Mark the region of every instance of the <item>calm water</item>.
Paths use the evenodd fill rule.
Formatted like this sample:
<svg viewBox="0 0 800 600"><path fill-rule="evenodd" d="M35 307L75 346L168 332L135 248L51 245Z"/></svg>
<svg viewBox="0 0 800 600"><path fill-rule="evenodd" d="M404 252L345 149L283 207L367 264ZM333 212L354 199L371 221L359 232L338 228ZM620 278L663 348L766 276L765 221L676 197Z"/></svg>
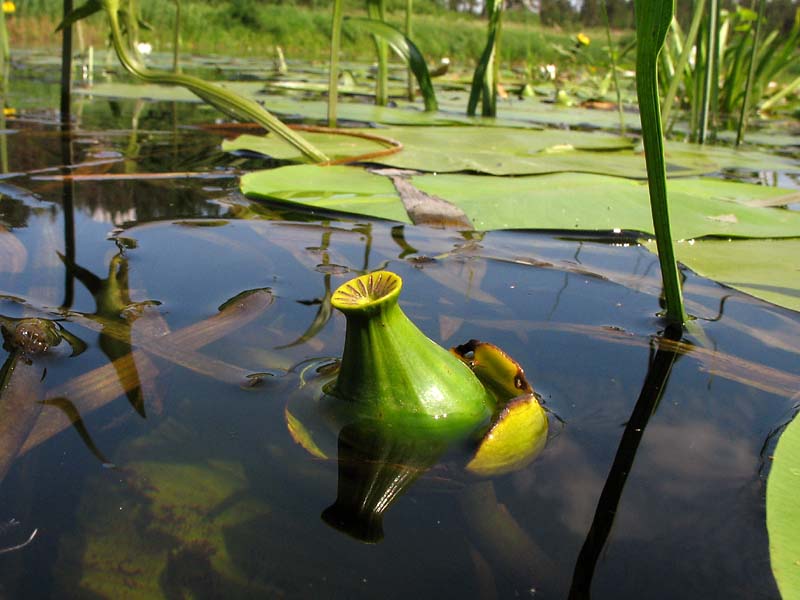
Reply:
<svg viewBox="0 0 800 600"><path fill-rule="evenodd" d="M30 438L0 486L0 546L14 546L38 530L32 543L0 557L1 598L461 597L486 599L519 597L672 598L774 598L778 594L769 569L764 503L766 476L776 431L791 418L797 400L800 323L798 316L685 272L689 312L699 317L706 339L687 339L678 354L656 347L659 282L657 259L630 239L506 232L469 235L333 215L306 214L250 201L237 194L234 174L257 164L219 154L220 135L197 128L169 129L170 105L147 107L134 134L128 130L129 105L87 104L81 127L65 138L52 123L16 121L5 137L10 177L0 183L0 316L60 318L63 328L87 346L74 357L65 343L40 362L44 405ZM534 464L494 480L469 477L454 455L423 474L384 514L382 541L368 545L328 525L320 516L335 500L340 482L336 460L315 459L293 441L286 427L285 406L304 399L299 389L302 367L340 355L345 330L342 315L327 316L326 294L357 273L386 267L404 277L403 309L430 337L449 347L476 338L497 343L520 362L551 413L552 438ZM50 178L66 163L97 162L83 172L201 171L216 177L179 180L62 181ZM227 301L244 293L247 308L223 332L206 326ZM207 113L183 107L182 122L202 121Z"/></svg>

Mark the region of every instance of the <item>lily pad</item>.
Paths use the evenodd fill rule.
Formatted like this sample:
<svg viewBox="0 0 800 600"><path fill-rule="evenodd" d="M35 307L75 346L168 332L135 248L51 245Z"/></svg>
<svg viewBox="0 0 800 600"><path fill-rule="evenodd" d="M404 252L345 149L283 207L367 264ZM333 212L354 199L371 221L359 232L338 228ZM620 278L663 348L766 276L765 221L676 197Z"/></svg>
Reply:
<svg viewBox="0 0 800 600"><path fill-rule="evenodd" d="M330 210L346 212L409 223L411 222L389 178L374 175L364 170L345 167L321 167L310 165L299 165L246 174L241 181L241 190L246 195Z"/></svg>
<svg viewBox="0 0 800 600"><path fill-rule="evenodd" d="M562 173L542 176L504 178L449 174L412 176L411 183L423 192L446 200L463 210L477 230L510 229L605 230L623 229L653 233L647 183L593 174ZM687 239L710 235L730 237L800 237L800 213L783 209L748 206L745 201L788 195L788 190L719 180L679 179L670 183L673 236L677 239ZM351 167L321 167L301 165L251 173L242 178L241 189L247 195L291 202L326 209L409 222L398 193L392 188L388 178Z"/></svg>
<svg viewBox="0 0 800 600"><path fill-rule="evenodd" d="M466 171L497 175L517 175L542 174L567 171L593 173L643 179L647 177L643 154L635 150L630 139L607 133L557 130L525 130L516 128L475 126L469 127L441 126L396 127L353 131L380 135L401 142L404 150L395 154L373 159L374 163L393 167L443 173ZM665 149L669 176L683 176L713 173L726 169L775 170L800 170L796 161L759 152L670 142ZM273 136L256 136L247 134L223 142L223 151L248 150L276 158L298 162L306 160L294 149ZM381 148L368 140L324 133L306 132L304 136L328 156L338 158L363 154Z"/></svg>
<svg viewBox="0 0 800 600"><path fill-rule="evenodd" d="M712 239L681 242L675 245L675 253L678 260L699 274L759 298L790 309L800 311L800 238L788 239L740 240L733 241ZM644 244L655 253L655 241Z"/></svg>
<svg viewBox="0 0 800 600"><path fill-rule="evenodd" d="M781 435L774 456L767 484L767 525L771 563L771 567L783 599L787 600L800 598L800 495L797 490L800 486L800 419L794 418Z"/></svg>

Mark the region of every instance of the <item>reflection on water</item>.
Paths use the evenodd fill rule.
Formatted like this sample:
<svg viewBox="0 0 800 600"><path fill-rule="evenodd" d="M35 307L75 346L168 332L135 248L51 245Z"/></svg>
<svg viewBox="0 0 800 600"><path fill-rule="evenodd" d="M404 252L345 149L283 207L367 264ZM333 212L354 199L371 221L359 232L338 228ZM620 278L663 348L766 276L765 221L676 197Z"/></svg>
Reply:
<svg viewBox="0 0 800 600"><path fill-rule="evenodd" d="M40 392L47 401L0 487L0 522L15 519L40 533L26 548L0 556L1 592L10 597L409 597L550 597L640 598L772 597L777 594L768 566L764 510L764 466L773 430L790 417L797 386L800 321L796 315L685 273L688 310L701 319L707 340L657 341L660 285L656 258L628 238L559 237L534 233L467 234L325 215L301 215L277 206L249 202L234 191L234 180L72 181L75 237L71 257L66 251L63 181L24 176L0 188L0 312L5 318L46 317L87 345L82 353L67 351L49 357ZM449 452L409 452L413 439L387 439L350 429L315 456L296 443L287 429L286 402L308 382L301 366L341 354L345 321L329 311L330 291L354 274L387 267L404 278L403 310L432 338L449 347L473 338L494 342L518 359L547 407L564 420L540 457L528 466L502 477L480 479L466 474ZM194 131L177 139L178 151L159 134L140 141L136 158L110 163L111 172L173 170L186 154L215 156L216 134ZM54 132L41 124L8 137L12 171L59 167L60 155L48 149ZM128 138L95 134L97 143L124 156ZM54 400L68 400L76 412L69 416ZM15 361L15 350L5 347L0 361ZM213 227L193 227L194 219L213 219ZM99 461L87 439L108 459Z"/></svg>

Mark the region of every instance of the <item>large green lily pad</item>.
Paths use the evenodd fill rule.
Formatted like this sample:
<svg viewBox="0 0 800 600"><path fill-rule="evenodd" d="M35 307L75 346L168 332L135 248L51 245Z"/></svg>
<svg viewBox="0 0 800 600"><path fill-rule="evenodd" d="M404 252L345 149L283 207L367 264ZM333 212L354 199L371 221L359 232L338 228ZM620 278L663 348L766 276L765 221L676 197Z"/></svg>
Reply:
<svg viewBox="0 0 800 600"><path fill-rule="evenodd" d="M423 192L442 198L462 209L477 230L510 229L605 230L623 229L653 233L647 186L644 182L592 174L563 173L543 176L505 178L450 174L412 176L410 182ZM689 239L710 235L732 237L800 237L800 213L778 208L748 206L745 202L789 194L786 190L720 180L680 179L670 183L673 234L676 239ZM242 179L242 191L247 195L291 202L309 206L409 222L399 196L388 178L351 167L322 167L299 165L247 174Z"/></svg>
<svg viewBox="0 0 800 600"><path fill-rule="evenodd" d="M678 260L699 274L749 294L787 308L800 311L800 238L788 239L738 240L732 241L711 239L681 242L675 245L675 252ZM647 247L655 252L655 242L646 242Z"/></svg>
<svg viewBox="0 0 800 600"><path fill-rule="evenodd" d="M800 598L800 492L800 419L794 418L780 437L774 456L767 484L767 526L772 570L779 588L783 600L795 600Z"/></svg>

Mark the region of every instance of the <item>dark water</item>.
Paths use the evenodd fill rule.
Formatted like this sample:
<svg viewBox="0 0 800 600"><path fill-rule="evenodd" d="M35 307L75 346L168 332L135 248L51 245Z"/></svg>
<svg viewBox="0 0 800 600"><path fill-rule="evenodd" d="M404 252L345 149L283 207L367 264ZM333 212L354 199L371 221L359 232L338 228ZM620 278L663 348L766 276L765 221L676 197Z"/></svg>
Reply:
<svg viewBox="0 0 800 600"><path fill-rule="evenodd" d="M712 598L776 598L769 564L764 505L766 476L777 430L791 418L797 400L800 318L793 314L685 272L686 299L704 334L659 350L659 278L656 258L629 238L570 237L530 232L463 234L252 203L237 193L234 174L255 164L218 153L220 134L197 128L169 128L173 107L156 104L140 113L138 133L127 130L130 105L88 105L80 127L63 137L55 124L17 120L5 137L10 177L0 183L0 295L0 316L58 318L63 328L87 345L76 357L64 343L40 361L42 397L63 399L44 406L31 435L38 442L15 461L0 487L0 522L19 521L0 530L0 545L13 546L38 530L31 544L0 556L0 596L10 598L463 597L472 598ZM287 402L298 402L302 366L340 355L345 330L342 315L326 316L326 294L355 274L380 268L392 269L404 278L403 309L429 336L448 347L476 338L496 343L518 360L550 411L552 436L538 460L519 471L489 480L468 476L455 456L425 472L385 513L382 542L367 545L328 525L320 516L337 497L337 462L312 457L290 438L284 413ZM59 181L64 163L99 162L84 173L199 171L210 177L174 180ZM221 336L209 330L190 340L180 333L217 315L222 304L246 292L252 310ZM184 107L180 122L202 122L206 115ZM80 427L71 426L64 405L81 415ZM140 383L124 394L119 377Z"/></svg>

